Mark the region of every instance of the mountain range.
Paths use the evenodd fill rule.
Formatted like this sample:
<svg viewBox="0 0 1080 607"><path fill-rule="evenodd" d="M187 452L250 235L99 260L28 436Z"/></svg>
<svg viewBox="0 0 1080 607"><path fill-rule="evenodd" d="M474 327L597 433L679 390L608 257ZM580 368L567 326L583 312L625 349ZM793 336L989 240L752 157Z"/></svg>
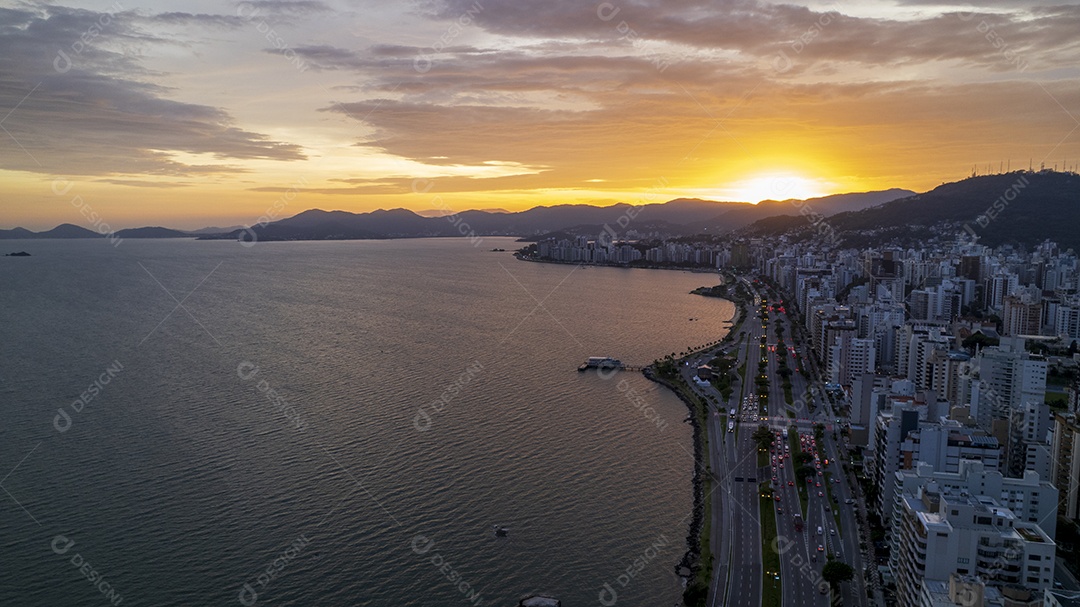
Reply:
<svg viewBox="0 0 1080 607"><path fill-rule="evenodd" d="M501 209L464 211L447 215L434 215L427 211L422 214L404 209L378 210L365 213L311 209L288 218L251 228L259 241L395 238L478 235L499 235L537 238L549 233L597 234L606 224L621 234L627 229L669 236L702 233L724 233L750 224L757 220L798 208L789 201L764 201L756 205L737 202L719 202L696 199L677 199L666 202L635 206L623 203L605 207L580 204L536 207L512 214ZM893 189L879 192L841 194L812 199L805 202L826 215L867 208L914 193L907 190ZM194 231L183 231L160 227L121 229L114 234L120 238L181 238L224 239L251 238L247 228L206 228ZM37 233L21 228L0 231L0 239L27 238L82 238L103 237L98 232L70 224L63 224L53 229Z"/></svg>
<svg viewBox="0 0 1080 607"><path fill-rule="evenodd" d="M605 207L578 205L542 206L514 213L469 210L440 217L426 217L404 209L380 210L360 214L341 211L307 210L295 216L251 229L259 240L304 240L496 235L538 238L553 232L596 235L606 224L621 235L627 230L673 236L702 233L724 233L750 224L759 219L796 208L789 202L765 201L756 205L734 202L719 202L695 199L677 199L666 202L635 206L623 203ZM893 189L879 192L834 195L806 201L826 215L867 208L914 193L906 190ZM241 230L215 236L205 235L201 238L235 238L245 236Z"/></svg>
<svg viewBox="0 0 1080 607"><path fill-rule="evenodd" d="M535 207L524 211L472 210L442 216L426 211L418 213L401 208L360 213L312 209L284 219L250 228L206 228L194 231L148 227L119 230L113 236L121 238L152 238L251 239L253 233L259 241L399 238L502 235L534 240L550 236L597 235L607 226L621 236L629 230L666 237L700 234L723 234L735 231L751 235L788 233L808 238L823 220L847 245L862 246L891 239L925 237L941 230L964 230L985 244L1021 243L1032 244L1048 238L1080 250L1080 176L1074 173L1020 171L971 178L945 184L923 194L901 189L833 195L801 201L766 201L756 204L685 199L636 206L622 203L606 207L579 204ZM64 223L48 231L34 232L20 228L0 230L0 239L75 238L104 237L95 231ZM808 221L807 212L817 219Z"/></svg>
<svg viewBox="0 0 1080 607"><path fill-rule="evenodd" d="M894 240L914 242L931 235L964 233L978 239L978 243L993 247L1005 244L1033 245L1048 239L1066 248L1080 248L1080 174L1044 170L1039 172L1022 171L973 177L956 182L944 184L928 192L904 197L871 208L834 214L825 221L845 245L858 247ZM744 231L748 234L789 234L798 237L817 231L804 216L774 216L747 226Z"/></svg>

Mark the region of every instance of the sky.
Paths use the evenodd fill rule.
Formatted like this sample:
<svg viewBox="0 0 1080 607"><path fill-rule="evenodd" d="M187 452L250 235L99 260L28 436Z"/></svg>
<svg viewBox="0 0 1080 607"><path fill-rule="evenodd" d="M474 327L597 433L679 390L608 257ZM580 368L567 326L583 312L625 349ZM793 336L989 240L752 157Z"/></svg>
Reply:
<svg viewBox="0 0 1080 607"><path fill-rule="evenodd" d="M901 187L921 192L979 171L1080 165L1080 4L1049 0L990 0L974 4L949 0L872 0L867 2L727 0L700 3L681 0L416 0L412 1L268 0L246 2L105 0L54 4L0 0L0 228L47 229L61 223L107 222L113 229L151 225L188 229L252 224L269 213L280 219L314 207L361 212L382 208L523 210L537 205L647 203L685 197L752 202Z"/></svg>

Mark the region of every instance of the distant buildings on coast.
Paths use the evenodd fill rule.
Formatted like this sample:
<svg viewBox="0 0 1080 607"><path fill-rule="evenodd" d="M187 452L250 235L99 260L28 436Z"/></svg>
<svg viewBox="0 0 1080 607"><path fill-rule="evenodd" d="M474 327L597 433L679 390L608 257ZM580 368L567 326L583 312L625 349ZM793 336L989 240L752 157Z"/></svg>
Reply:
<svg viewBox="0 0 1080 607"><path fill-rule="evenodd" d="M834 239L741 236L613 241L583 237L541 241L525 251L534 259L576 263L708 267L766 277L791 299L791 315L806 328L807 343L795 343L803 357L812 357L848 418L843 425L876 527L884 533L873 542L879 565L865 573L879 577L900 607L1069 604L1068 595L1054 596L1059 514L1070 524L1080 519L1080 268L1076 253L1047 240L1030 250L1006 246L991 249L962 234L933 238L919 245L845 248Z"/></svg>

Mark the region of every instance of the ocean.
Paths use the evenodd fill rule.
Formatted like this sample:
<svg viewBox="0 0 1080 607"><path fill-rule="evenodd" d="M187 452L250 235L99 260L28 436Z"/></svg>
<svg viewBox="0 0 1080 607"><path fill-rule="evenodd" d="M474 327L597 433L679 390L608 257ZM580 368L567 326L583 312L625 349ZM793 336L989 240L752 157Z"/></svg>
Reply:
<svg viewBox="0 0 1080 607"><path fill-rule="evenodd" d="M519 247L511 238L485 238L476 247L464 239L257 243L181 240L4 240L1 252L27 250L33 257L0 260L0 605L233 605L512 606L532 592L557 596L565 607L601 604L600 592L610 587L620 606L673 606L682 590L674 567L683 553L691 508L692 444L685 406L639 373L578 373L577 367L587 356L612 356L637 365L720 338L735 307L727 301L688 294L694 287L717 284L716 275L530 263L488 249ZM495 537L494 524L509 528L505 537Z"/></svg>

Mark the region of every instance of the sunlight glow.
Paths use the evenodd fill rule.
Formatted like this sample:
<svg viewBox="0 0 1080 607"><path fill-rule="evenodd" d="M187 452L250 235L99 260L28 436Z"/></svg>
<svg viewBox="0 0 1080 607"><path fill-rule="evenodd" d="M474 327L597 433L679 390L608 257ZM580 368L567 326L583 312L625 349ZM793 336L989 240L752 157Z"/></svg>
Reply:
<svg viewBox="0 0 1080 607"><path fill-rule="evenodd" d="M804 199L824 196L832 193L826 183L804 177L794 173L777 172L757 175L731 184L725 191L734 200L756 203L765 200L775 200Z"/></svg>

